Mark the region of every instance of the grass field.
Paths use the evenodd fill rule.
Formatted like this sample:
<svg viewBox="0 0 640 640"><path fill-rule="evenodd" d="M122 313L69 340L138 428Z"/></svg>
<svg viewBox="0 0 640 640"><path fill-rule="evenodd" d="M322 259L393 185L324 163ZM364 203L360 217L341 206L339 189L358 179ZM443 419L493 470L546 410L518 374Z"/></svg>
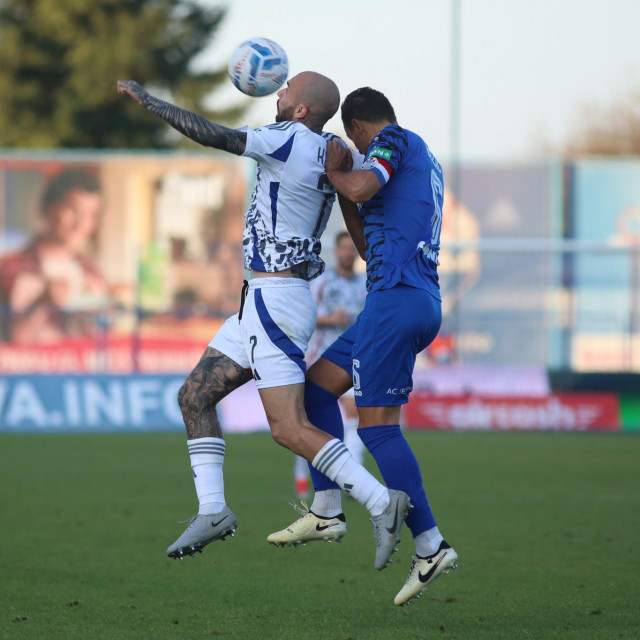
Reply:
<svg viewBox="0 0 640 640"><path fill-rule="evenodd" d="M225 466L227 501L240 520L235 538L211 544L202 555L179 562L166 559L165 549L183 529L177 522L195 513L195 497L182 434L120 435L5 435L0 437L0 488L2 515L0 538L0 639L275 639L279 640L470 639L626 639L640 638L640 436L527 433L410 433L408 437L422 465L428 494L443 533L460 554L459 569L433 584L422 599L399 609L392 600L406 578L413 546L407 529L393 565L381 573L373 570L373 540L365 509L350 501L345 506L350 531L342 544L317 543L295 549L275 549L266 544L265 535L295 519L290 507L292 457L263 434L229 436Z"/></svg>

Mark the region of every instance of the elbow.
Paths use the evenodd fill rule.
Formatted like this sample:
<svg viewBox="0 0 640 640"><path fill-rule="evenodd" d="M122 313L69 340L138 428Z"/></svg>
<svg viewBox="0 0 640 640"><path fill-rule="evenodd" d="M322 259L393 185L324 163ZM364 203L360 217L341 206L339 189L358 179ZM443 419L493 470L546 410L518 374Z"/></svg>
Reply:
<svg viewBox="0 0 640 640"><path fill-rule="evenodd" d="M375 195L376 191L373 191L364 185L350 188L348 192L343 194L347 199L356 204L365 202Z"/></svg>
<svg viewBox="0 0 640 640"><path fill-rule="evenodd" d="M376 176L371 179L372 175L364 172L365 176L355 184L353 184L346 195L352 202L357 203L365 202L373 198L380 189L380 185Z"/></svg>

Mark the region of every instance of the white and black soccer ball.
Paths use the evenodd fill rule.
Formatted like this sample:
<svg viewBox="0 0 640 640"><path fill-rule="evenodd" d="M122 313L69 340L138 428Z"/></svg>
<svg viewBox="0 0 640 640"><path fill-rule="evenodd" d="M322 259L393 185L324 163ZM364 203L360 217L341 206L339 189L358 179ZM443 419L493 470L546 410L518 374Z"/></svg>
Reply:
<svg viewBox="0 0 640 640"><path fill-rule="evenodd" d="M288 73L288 61L287 54L281 46L270 39L258 37L243 42L232 52L228 65L228 73L231 80L238 89L245 94L254 97L266 96L278 90L285 83Z"/></svg>

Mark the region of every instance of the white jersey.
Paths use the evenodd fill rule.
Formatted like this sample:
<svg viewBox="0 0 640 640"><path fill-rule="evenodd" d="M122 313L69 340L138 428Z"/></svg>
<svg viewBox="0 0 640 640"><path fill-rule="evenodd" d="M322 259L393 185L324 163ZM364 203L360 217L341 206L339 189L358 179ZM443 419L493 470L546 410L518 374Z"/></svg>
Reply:
<svg viewBox="0 0 640 640"><path fill-rule="evenodd" d="M346 312L349 317L348 326L353 324L364 306L367 292L366 287L366 275L355 272L351 277L342 276L334 269L329 269L317 280L311 284L311 293L316 304L318 317L329 315L339 310ZM308 347L307 356L310 363L314 362L348 327L342 326L324 326L316 327Z"/></svg>
<svg viewBox="0 0 640 640"><path fill-rule="evenodd" d="M243 128L247 135L245 155L258 161L256 181L251 204L246 214L243 241L246 268L266 272L282 271L298 265L298 274L309 281L324 272L324 263L319 254L321 249L320 238L325 229L337 192L327 178L325 171L326 145L328 140L341 138L329 133L316 134L302 123L287 121L255 129Z"/></svg>

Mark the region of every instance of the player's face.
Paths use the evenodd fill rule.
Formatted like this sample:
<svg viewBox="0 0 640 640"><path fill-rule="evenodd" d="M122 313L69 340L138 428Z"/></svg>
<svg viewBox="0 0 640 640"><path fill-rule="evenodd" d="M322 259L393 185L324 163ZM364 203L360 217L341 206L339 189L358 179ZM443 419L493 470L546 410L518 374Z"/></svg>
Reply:
<svg viewBox="0 0 640 640"><path fill-rule="evenodd" d="M367 136L365 130L354 121L353 121L351 126L345 126L345 132L356 148L361 154L365 155L371 140Z"/></svg>
<svg viewBox="0 0 640 640"><path fill-rule="evenodd" d="M349 237L344 236L341 237L336 246L335 251L336 258L341 268L346 271L351 271L357 257L357 251L355 246Z"/></svg>
<svg viewBox="0 0 640 640"><path fill-rule="evenodd" d="M299 83L297 80L297 75L285 84L287 85L277 92L278 100L277 105L276 122L290 121L294 121L294 112L299 103L298 97L299 91Z"/></svg>

